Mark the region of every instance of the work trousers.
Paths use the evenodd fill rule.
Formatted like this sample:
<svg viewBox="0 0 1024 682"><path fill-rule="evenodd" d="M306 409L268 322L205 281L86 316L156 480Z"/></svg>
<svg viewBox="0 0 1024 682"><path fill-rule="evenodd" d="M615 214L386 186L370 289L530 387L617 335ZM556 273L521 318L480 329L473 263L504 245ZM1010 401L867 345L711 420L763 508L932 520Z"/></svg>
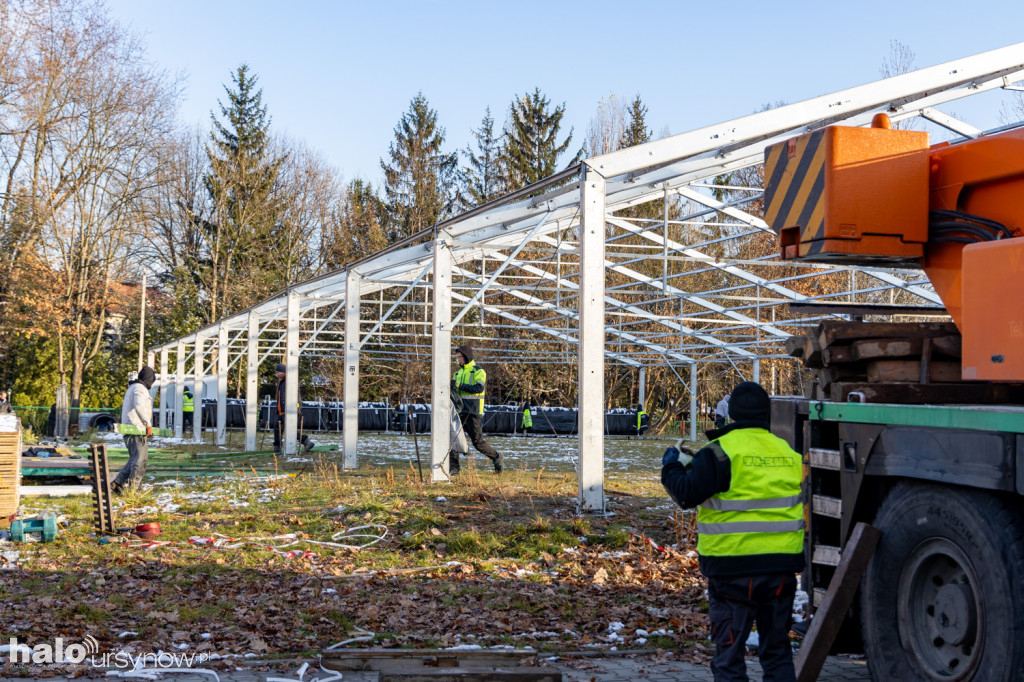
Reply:
<svg viewBox="0 0 1024 682"><path fill-rule="evenodd" d="M280 454L282 450L284 423L285 419L284 415L279 415L274 430L274 450L275 454ZM299 440L304 449L308 444L309 435L303 434Z"/></svg>
<svg viewBox="0 0 1024 682"><path fill-rule="evenodd" d="M715 429L719 429L723 428L726 424L727 420L725 416L715 415Z"/></svg>
<svg viewBox="0 0 1024 682"><path fill-rule="evenodd" d="M187 432L193 430L193 418L194 412L183 412L183 431Z"/></svg>
<svg viewBox="0 0 1024 682"><path fill-rule="evenodd" d="M482 429L481 416L477 414L468 414L464 413L459 415L464 431L476 450L477 450L492 460L498 460L498 453L487 442L484 438Z"/></svg>
<svg viewBox="0 0 1024 682"><path fill-rule="evenodd" d="M759 639L758 650L764 682L795 682L795 673L789 635L797 578L791 573L748 577L708 578L708 585L712 639L717 648L711 664L715 682L746 682L748 679L744 657L747 639L755 622Z"/></svg>
<svg viewBox="0 0 1024 682"><path fill-rule="evenodd" d="M148 448L145 436L133 435L128 435L124 437L130 457L127 462L119 471L114 480L117 485L125 487L139 487L145 474L148 460Z"/></svg>

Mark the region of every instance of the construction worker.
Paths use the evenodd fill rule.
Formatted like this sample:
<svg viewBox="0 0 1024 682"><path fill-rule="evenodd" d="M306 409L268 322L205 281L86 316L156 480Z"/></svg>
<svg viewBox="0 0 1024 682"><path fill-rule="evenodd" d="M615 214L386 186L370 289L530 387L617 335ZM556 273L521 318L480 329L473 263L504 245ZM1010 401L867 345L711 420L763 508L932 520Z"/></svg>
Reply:
<svg viewBox="0 0 1024 682"><path fill-rule="evenodd" d="M11 403L8 399L8 395L6 391L0 391L0 414L14 414L13 408Z"/></svg>
<svg viewBox="0 0 1024 682"><path fill-rule="evenodd" d="M532 419L532 411L531 413L532 403L528 400L524 405L521 423L521 426L524 434L528 436L529 431L532 427L533 420Z"/></svg>
<svg viewBox="0 0 1024 682"><path fill-rule="evenodd" d="M122 404L121 423L134 425L144 430L145 435L124 435L129 454L128 462L122 467L111 484L112 493L121 493L126 489L139 487L145 474L148 458L147 437L152 436L152 412L153 400L150 391L155 381L155 371L151 368L145 365L139 372L137 378L129 382Z"/></svg>
<svg viewBox="0 0 1024 682"><path fill-rule="evenodd" d="M642 405L637 405L637 420L636 425L637 435L638 439L647 429L649 425L649 418Z"/></svg>
<svg viewBox="0 0 1024 682"><path fill-rule="evenodd" d="M189 431L193 429L194 409L194 398L190 388L186 385L183 390L182 400L183 428L184 431Z"/></svg>
<svg viewBox="0 0 1024 682"><path fill-rule="evenodd" d="M287 373L285 364L278 363L275 368L275 373L278 380L276 399L276 408L277 420L274 432L274 454L282 454L282 436L284 428L286 400L286 379ZM306 452L310 450L314 444L306 434L302 434L300 442ZM298 412L298 418L301 424L302 413L301 404L301 396L297 398Z"/></svg>
<svg viewBox="0 0 1024 682"><path fill-rule="evenodd" d="M663 453L661 481L674 500L683 508L699 507L697 518L698 539L697 548L701 571L707 577L712 638L717 648L710 665L717 682L748 680L744 658L747 638L755 621L759 638L758 650L765 681L790 682L796 680L789 637L793 602L797 584L795 574L804 569L804 523L801 487L803 471L801 457L781 439L769 433L770 399L759 383L743 382L733 391L729 402L732 424L707 433L711 441L695 455L678 442Z"/></svg>
<svg viewBox="0 0 1024 682"><path fill-rule="evenodd" d="M728 422L729 418L729 407L730 395L725 395L717 405L714 413L715 429L722 429Z"/></svg>
<svg viewBox="0 0 1024 682"><path fill-rule="evenodd" d="M468 345L462 345L456 349L456 361L459 367L454 376L451 387L453 392L458 395L462 402L459 412L464 431L477 450L492 460L495 473L501 473L503 469L502 456L493 449L483 437L481 418L484 412L484 399L486 379L486 371L475 365L472 348ZM453 452L450 456L449 473L454 474L460 470L458 454Z"/></svg>

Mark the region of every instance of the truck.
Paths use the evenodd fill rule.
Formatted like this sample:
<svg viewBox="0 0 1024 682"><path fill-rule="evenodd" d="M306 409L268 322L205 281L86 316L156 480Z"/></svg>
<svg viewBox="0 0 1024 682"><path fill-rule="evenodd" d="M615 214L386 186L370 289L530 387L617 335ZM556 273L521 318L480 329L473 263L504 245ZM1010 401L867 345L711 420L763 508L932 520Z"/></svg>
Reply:
<svg viewBox="0 0 1024 682"><path fill-rule="evenodd" d="M828 126L765 148L765 219L778 235L782 259L892 268L923 268L952 322L861 322L854 319L822 324L792 346L808 365L817 367L819 380L805 396L773 398L772 429L805 457L807 568L802 579L813 606L820 603L858 522L878 527L882 534L862 577L854 607L846 614L839 644L862 646L874 680L1012 680L1024 677L1024 583L1024 257L1024 130L1013 129L960 142L931 145L926 132L894 129L885 114L876 115L870 128ZM870 315L870 304L855 312Z"/></svg>

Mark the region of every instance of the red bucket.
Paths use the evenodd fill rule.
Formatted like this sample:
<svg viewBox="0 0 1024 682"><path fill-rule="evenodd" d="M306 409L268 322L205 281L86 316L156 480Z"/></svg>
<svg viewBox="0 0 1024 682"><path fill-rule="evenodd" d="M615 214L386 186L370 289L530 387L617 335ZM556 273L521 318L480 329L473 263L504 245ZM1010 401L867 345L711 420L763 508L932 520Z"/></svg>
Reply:
<svg viewBox="0 0 1024 682"><path fill-rule="evenodd" d="M159 523L155 522L151 523L148 523L137 525L133 533L139 537L145 539L153 539L161 534L161 529Z"/></svg>

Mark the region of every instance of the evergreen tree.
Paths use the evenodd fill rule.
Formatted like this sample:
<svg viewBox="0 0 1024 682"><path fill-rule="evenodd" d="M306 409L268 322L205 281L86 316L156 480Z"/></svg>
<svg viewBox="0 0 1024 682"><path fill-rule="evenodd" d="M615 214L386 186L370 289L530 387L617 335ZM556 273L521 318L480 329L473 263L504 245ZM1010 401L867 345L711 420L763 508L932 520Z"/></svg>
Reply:
<svg viewBox="0 0 1024 682"><path fill-rule="evenodd" d="M208 242L208 274L204 283L209 292L212 319L239 308L280 285L270 264L273 250L280 246L281 237L278 222L281 209L280 198L274 195L280 169L285 159L274 154L269 133L270 122L255 75L251 74L247 65L243 63L232 76L234 90L225 85L228 104L219 103L223 123L211 112L213 127L206 150L211 169L203 180L212 203L211 219L204 224Z"/></svg>
<svg viewBox="0 0 1024 682"><path fill-rule="evenodd" d="M648 109L643 103L639 94L638 94L629 106L629 122L626 128L623 132L620 142L620 148L626 148L649 142L652 136L651 132L646 126L645 119Z"/></svg>
<svg viewBox="0 0 1024 682"><path fill-rule="evenodd" d="M412 99L408 111L404 113L395 128L395 139L389 146L389 162L381 161L381 167L384 172L384 203L388 217L386 236L390 244L425 229L429 229L448 214L450 207L457 197L458 153L445 154L441 150L445 137L445 129L437 125L437 115L421 92Z"/></svg>
<svg viewBox="0 0 1024 682"><path fill-rule="evenodd" d="M340 268L362 257L383 249L387 244L384 232L384 226L386 213L383 203L378 197L372 185L360 179L355 179L349 183L333 230L324 235L323 253L325 265L334 268Z"/></svg>
<svg viewBox="0 0 1024 682"><path fill-rule="evenodd" d="M462 209L468 209L481 205L501 195L502 191L502 180L500 164L501 150L494 128L494 120L488 107L478 129L472 131L476 142L476 151L469 145L463 152L468 164L462 172L463 194Z"/></svg>
<svg viewBox="0 0 1024 682"><path fill-rule="evenodd" d="M562 143L557 141L565 111L565 103L551 110L549 100L537 87L532 94L516 97L510 105L509 114L504 133L503 163L504 163L506 190L512 191L536 182L553 174L558 170L559 159L569 147L572 137L572 129ZM581 148L566 165L578 162L582 155Z"/></svg>

